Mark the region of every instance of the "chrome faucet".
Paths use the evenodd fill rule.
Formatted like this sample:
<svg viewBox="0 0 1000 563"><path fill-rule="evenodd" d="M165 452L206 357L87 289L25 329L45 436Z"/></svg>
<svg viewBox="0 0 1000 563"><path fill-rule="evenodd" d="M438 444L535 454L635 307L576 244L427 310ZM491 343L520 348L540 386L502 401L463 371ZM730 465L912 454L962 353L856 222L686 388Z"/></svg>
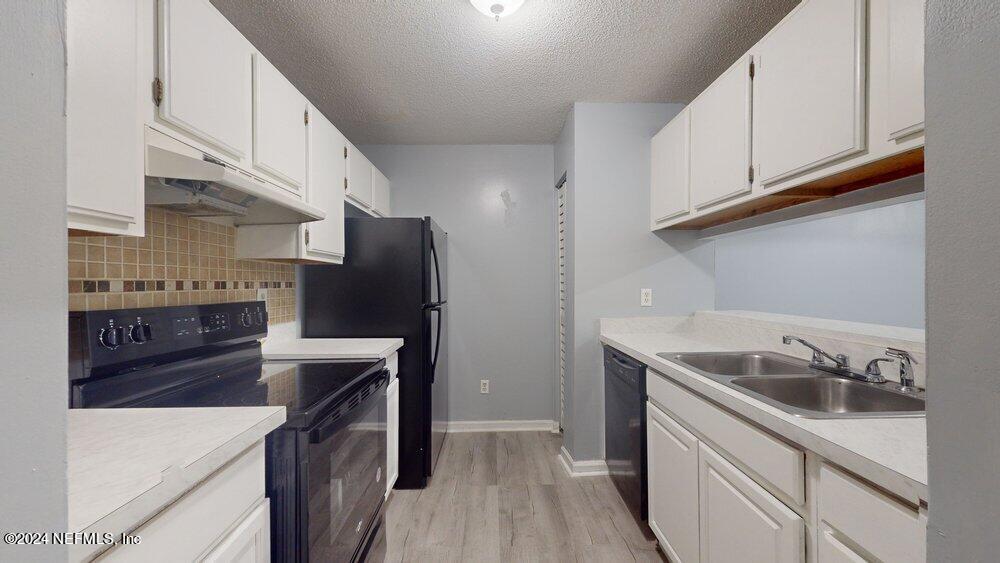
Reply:
<svg viewBox="0 0 1000 563"><path fill-rule="evenodd" d="M880 370L878 363L882 361L894 361L889 358L877 359L869 362L864 373L851 368L849 356L842 354L832 355L802 338L786 334L782 339L784 344L789 345L793 342L798 342L812 350L812 359L810 363L810 367L837 375L871 383L885 383L885 379ZM833 361L835 365L826 364L825 358Z"/></svg>
<svg viewBox="0 0 1000 563"><path fill-rule="evenodd" d="M917 363L911 354L904 350L889 347L885 350L886 355L899 359L900 363L900 390L906 392L913 392L919 390L915 385L914 371L912 364Z"/></svg>
<svg viewBox="0 0 1000 563"><path fill-rule="evenodd" d="M783 337L783 343L788 346L794 341L802 344L812 350L812 359L811 364L817 367L826 365L824 357L829 359L835 362L837 368L844 369L850 367L850 360L848 355L840 354L833 356L818 347L799 337L788 335Z"/></svg>

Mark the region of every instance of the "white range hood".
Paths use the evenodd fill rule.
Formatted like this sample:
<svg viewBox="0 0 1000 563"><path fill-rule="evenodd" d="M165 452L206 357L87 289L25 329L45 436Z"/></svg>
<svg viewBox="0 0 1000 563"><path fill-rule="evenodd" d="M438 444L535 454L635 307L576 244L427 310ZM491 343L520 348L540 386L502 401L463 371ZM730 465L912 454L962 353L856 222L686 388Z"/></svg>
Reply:
<svg viewBox="0 0 1000 563"><path fill-rule="evenodd" d="M322 220L327 215L324 211L290 195L282 194L280 188L204 154L200 151L153 129L147 128L145 145L146 205L159 207L181 214L197 217L232 217L234 225L294 224Z"/></svg>

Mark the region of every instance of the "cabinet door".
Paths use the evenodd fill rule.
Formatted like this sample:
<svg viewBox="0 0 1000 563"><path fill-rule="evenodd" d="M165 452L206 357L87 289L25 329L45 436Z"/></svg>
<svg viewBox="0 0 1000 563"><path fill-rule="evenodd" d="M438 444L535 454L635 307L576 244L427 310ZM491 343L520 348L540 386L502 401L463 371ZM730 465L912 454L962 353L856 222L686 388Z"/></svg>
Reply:
<svg viewBox="0 0 1000 563"><path fill-rule="evenodd" d="M382 172L372 165L372 207L374 211L380 215L385 217L390 215L390 182Z"/></svg>
<svg viewBox="0 0 1000 563"><path fill-rule="evenodd" d="M67 88L67 196L69 228L112 234L142 236L144 232L144 180L143 141L139 118L138 6L134 0L71 0L67 5L67 68L66 72Z"/></svg>
<svg viewBox="0 0 1000 563"><path fill-rule="evenodd" d="M160 118L202 141L238 159L248 158L252 134L251 101L251 45L207 0L160 0L159 35L159 77L163 84L163 98L159 105Z"/></svg>
<svg viewBox="0 0 1000 563"><path fill-rule="evenodd" d="M253 167L278 180L295 193L300 193L306 178L306 129L305 116L308 101L276 68L259 53L253 53Z"/></svg>
<svg viewBox="0 0 1000 563"><path fill-rule="evenodd" d="M701 562L706 563L725 563L735 561L769 563L784 563L804 561L804 523L801 517L704 444L699 444Z"/></svg>
<svg viewBox="0 0 1000 563"><path fill-rule="evenodd" d="M698 442L695 437L651 403L647 403L648 502L649 510L648 521L650 526L670 560L684 563L699 562Z"/></svg>
<svg viewBox="0 0 1000 563"><path fill-rule="evenodd" d="M754 155L761 183L766 186L862 151L865 147L865 64L866 0L805 0L755 47L754 106Z"/></svg>
<svg viewBox="0 0 1000 563"><path fill-rule="evenodd" d="M348 173L346 189L346 195L358 203L370 208L372 204L372 166L368 160L353 144L348 141L347 148L347 161Z"/></svg>
<svg viewBox="0 0 1000 563"><path fill-rule="evenodd" d="M888 131L889 139L897 139L923 130L924 126L924 0L888 0Z"/></svg>
<svg viewBox="0 0 1000 563"><path fill-rule="evenodd" d="M317 111L312 110L309 123L308 164L308 197L309 203L318 207L328 214L322 221L308 223L303 227L306 233L305 248L311 254L318 254L341 259L344 255L344 234L343 181L346 171L346 161L343 156L346 139L333 124Z"/></svg>
<svg viewBox="0 0 1000 563"><path fill-rule="evenodd" d="M387 491L391 490L398 476L399 456L399 384L398 379L394 379L389 385L387 391L387 477L386 481Z"/></svg>
<svg viewBox="0 0 1000 563"><path fill-rule="evenodd" d="M833 531L825 527L820 527L818 540L817 559L818 563L864 563L866 559L839 540L834 534Z"/></svg>
<svg viewBox="0 0 1000 563"><path fill-rule="evenodd" d="M651 226L655 230L660 224L689 212L689 111L686 107L651 139L650 147L651 155L650 185Z"/></svg>
<svg viewBox="0 0 1000 563"><path fill-rule="evenodd" d="M750 114L751 102L750 59L749 55L742 58L722 75L690 104L690 195L692 204L697 210L750 191L751 187L750 175L751 125Z"/></svg>
<svg viewBox="0 0 1000 563"><path fill-rule="evenodd" d="M265 498L254 510L203 559L206 563L263 563L270 560L270 535L269 512L269 499Z"/></svg>

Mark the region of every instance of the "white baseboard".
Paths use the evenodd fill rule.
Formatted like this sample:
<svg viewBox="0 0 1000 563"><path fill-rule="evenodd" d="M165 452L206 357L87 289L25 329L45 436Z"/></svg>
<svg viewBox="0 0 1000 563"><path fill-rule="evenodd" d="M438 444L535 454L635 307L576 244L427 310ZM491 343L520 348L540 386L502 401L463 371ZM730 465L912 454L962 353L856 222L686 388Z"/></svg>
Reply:
<svg viewBox="0 0 1000 563"><path fill-rule="evenodd" d="M496 420L492 421L449 421L447 428L448 433L475 432L502 432L525 431L534 431L559 432L558 423L551 420L513 420L509 421L501 420Z"/></svg>
<svg viewBox="0 0 1000 563"><path fill-rule="evenodd" d="M559 457L562 463L564 468L571 477L608 475L609 471L605 460L588 460L574 461L567 449L563 446L561 448Z"/></svg>

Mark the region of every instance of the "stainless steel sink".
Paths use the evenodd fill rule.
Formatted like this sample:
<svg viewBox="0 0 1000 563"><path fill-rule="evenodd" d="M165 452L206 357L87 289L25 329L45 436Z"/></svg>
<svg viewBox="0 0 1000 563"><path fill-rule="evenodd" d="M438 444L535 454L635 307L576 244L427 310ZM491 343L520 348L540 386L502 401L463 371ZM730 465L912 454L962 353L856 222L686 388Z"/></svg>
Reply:
<svg viewBox="0 0 1000 563"><path fill-rule="evenodd" d="M924 413L925 403L923 398L886 389L879 385L866 383L833 376L811 376L760 377L738 377L730 381L732 387L749 391L763 401L788 411L788 407L796 410L791 413L809 416L813 413L883 416Z"/></svg>
<svg viewBox="0 0 1000 563"><path fill-rule="evenodd" d="M881 384L864 382L837 376L810 368L807 361L779 353L754 352L662 353L657 355L793 415L808 418L861 418L923 416L925 412L924 392L904 392L898 384L892 382Z"/></svg>
<svg viewBox="0 0 1000 563"><path fill-rule="evenodd" d="M772 352L719 352L715 353L700 353L662 354L659 355L684 364L697 370L717 375L730 376L775 375L801 374L810 372L807 362L788 356Z"/></svg>

